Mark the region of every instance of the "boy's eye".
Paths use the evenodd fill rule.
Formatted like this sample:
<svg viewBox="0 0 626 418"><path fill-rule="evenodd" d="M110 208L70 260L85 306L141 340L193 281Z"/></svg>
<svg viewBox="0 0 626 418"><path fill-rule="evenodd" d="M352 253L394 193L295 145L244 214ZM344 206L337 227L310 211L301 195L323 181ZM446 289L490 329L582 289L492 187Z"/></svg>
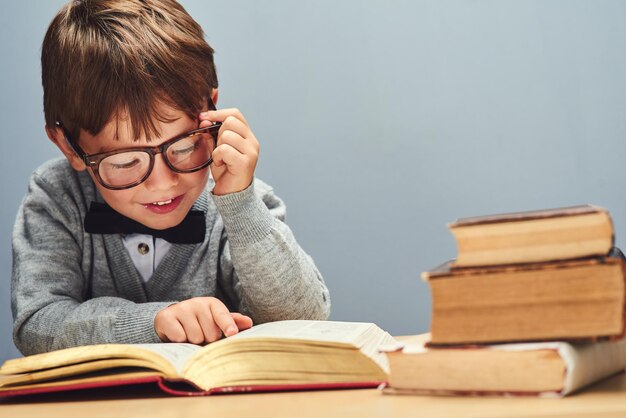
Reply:
<svg viewBox="0 0 626 418"><path fill-rule="evenodd" d="M131 168L136 165L139 164L139 161L135 159L135 160L130 161L125 163L112 164L112 167L118 169L126 169Z"/></svg>
<svg viewBox="0 0 626 418"><path fill-rule="evenodd" d="M181 141L174 146L170 148L170 152L173 157L178 157L186 155L191 153L198 148L198 140L194 140L190 138L188 138L182 141Z"/></svg>
<svg viewBox="0 0 626 418"><path fill-rule="evenodd" d="M142 163L141 159L135 156L131 155L125 155L120 154L113 156L106 159L104 161L108 167L107 168L115 170L121 170L134 168Z"/></svg>
<svg viewBox="0 0 626 418"><path fill-rule="evenodd" d="M178 156L188 154L192 152L196 149L196 144L194 143L182 148L177 148L172 150L172 155L174 156Z"/></svg>

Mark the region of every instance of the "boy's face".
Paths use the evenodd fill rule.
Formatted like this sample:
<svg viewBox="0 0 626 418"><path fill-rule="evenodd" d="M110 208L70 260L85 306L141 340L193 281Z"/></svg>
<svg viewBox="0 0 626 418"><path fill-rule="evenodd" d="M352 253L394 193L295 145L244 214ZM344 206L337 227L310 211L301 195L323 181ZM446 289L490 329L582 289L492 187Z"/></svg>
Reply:
<svg viewBox="0 0 626 418"><path fill-rule="evenodd" d="M164 161L162 155L155 155L154 167L150 175L143 183L125 190L111 190L104 187L96 180L92 172L88 170L98 190L106 202L116 211L151 228L160 230L175 226L182 221L207 184L209 173L208 167L193 173L178 173L171 171ZM128 120L122 119L117 121L118 139L115 139L116 123L113 119L95 136L81 130L79 145L88 154L118 150L131 147L156 146L176 136L198 128L198 121L190 118L183 112L162 104L159 109L160 113L173 121L167 122L156 121L161 136L148 142L144 134L139 140L133 142L131 125ZM70 157L74 169L81 169L80 164ZM61 146L63 152L67 155Z"/></svg>

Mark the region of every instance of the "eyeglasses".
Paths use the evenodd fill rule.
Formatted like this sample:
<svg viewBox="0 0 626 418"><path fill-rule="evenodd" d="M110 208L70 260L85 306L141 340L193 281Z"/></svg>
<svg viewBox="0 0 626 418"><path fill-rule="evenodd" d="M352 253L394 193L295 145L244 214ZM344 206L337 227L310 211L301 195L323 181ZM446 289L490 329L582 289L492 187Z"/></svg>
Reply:
<svg viewBox="0 0 626 418"><path fill-rule="evenodd" d="M131 188L144 182L150 175L154 166L155 155L160 153L168 167L176 173L191 173L203 169L212 163L212 155L217 143L217 136L221 123L216 123L210 126L193 130L173 138L157 146L151 147L138 147L93 154L87 154L75 141L71 141L69 133L57 121L57 126L62 128L67 142L84 162L92 171L95 177L102 186L111 190L121 190Z"/></svg>

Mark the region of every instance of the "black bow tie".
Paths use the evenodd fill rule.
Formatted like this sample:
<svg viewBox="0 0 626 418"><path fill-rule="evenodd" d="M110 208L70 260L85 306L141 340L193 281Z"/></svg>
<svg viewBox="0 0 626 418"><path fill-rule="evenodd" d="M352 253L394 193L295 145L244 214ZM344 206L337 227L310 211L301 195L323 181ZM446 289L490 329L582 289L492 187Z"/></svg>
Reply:
<svg viewBox="0 0 626 418"><path fill-rule="evenodd" d="M148 234L158 238L162 238L171 243L178 244L190 244L199 243L204 240L206 232L205 213L197 210L191 210L180 224L174 227L162 230L158 230L152 229L136 221L126 217L118 213L105 203L91 202L90 208L84 219L84 227L85 231L93 234L131 234L135 233L144 234Z"/></svg>

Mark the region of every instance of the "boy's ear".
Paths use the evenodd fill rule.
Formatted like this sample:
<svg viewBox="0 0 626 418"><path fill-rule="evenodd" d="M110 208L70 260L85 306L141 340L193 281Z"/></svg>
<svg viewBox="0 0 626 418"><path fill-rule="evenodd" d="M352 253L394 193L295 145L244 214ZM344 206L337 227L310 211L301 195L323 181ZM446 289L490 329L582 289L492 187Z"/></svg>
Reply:
<svg viewBox="0 0 626 418"><path fill-rule="evenodd" d="M47 135L50 140L58 147L68 160L73 168L78 171L82 171L86 169L86 166L81 158L80 158L69 144L63 131L60 127L56 126L52 127L46 125L45 130Z"/></svg>
<svg viewBox="0 0 626 418"><path fill-rule="evenodd" d="M213 104L217 106L218 96L219 96L217 88L213 88L211 92L211 97Z"/></svg>

